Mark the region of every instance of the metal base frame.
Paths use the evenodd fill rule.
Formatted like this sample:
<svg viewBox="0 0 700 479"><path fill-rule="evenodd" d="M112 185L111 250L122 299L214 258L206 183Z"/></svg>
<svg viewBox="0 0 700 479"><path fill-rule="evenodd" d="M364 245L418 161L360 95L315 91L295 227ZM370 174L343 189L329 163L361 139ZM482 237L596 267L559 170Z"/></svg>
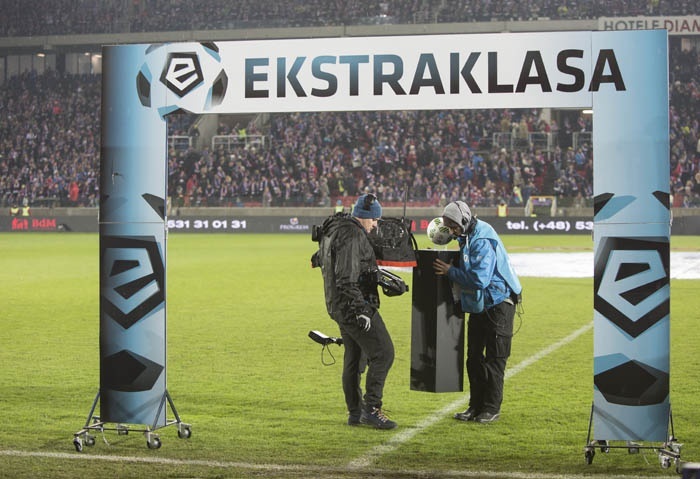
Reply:
<svg viewBox="0 0 700 479"><path fill-rule="evenodd" d="M637 454L642 450L652 450L657 453L661 468L668 469L673 464L677 473L681 474L681 452L682 444L677 442L674 431L673 420L671 411L669 408L669 431L668 440L659 445L645 445L631 441L625 441L624 444L616 445L611 441L607 440L591 440L591 434L593 417L595 405L593 403L591 410L589 421L587 442L584 448L584 455L586 464L592 464L596 449L603 453L609 453L611 449L626 449L629 454Z"/></svg>
<svg viewBox="0 0 700 479"><path fill-rule="evenodd" d="M133 425L118 423L109 423L101 421L99 416L94 415L100 396L100 392L97 393L85 423L82 429L74 433L73 444L77 452L82 452L85 445L91 447L96 444L95 432L104 433L104 431L116 431L118 435L128 435L130 431L143 433L146 439L146 444L149 449L159 449L162 444L159 435L155 432L165 427L173 425L177 425L177 433L179 438L184 439L191 437L191 425L182 422L180 418L170 395L166 390L161 400L152 425ZM157 419L166 406L166 400L174 417L173 421L166 418L166 424L157 426Z"/></svg>

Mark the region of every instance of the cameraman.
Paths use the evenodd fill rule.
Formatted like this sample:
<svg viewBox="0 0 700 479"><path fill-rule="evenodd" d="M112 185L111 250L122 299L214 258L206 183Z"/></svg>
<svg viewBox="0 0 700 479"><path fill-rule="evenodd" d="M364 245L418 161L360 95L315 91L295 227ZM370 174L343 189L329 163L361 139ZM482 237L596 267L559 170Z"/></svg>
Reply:
<svg viewBox="0 0 700 479"><path fill-rule="evenodd" d="M511 266L504 245L491 225L474 217L464 201L454 201L445 206L442 217L445 224L457 238L460 248L459 267L453 266L438 259L434 261L434 269L437 275L447 275L451 281L460 287L460 307L469 314L467 333L467 371L470 384L470 402L468 410L454 415L456 420L488 423L498 419L503 396L504 375L507 361L510 354L516 304L520 302L521 286L519 280Z"/></svg>
<svg viewBox="0 0 700 479"><path fill-rule="evenodd" d="M338 323L344 346L344 360L342 381L346 404L349 412L348 425L367 424L379 429L392 429L398 425L387 417L382 410L383 390L386 378L394 359L394 346L383 320L378 311L379 299L377 284L378 269L375 254L367 235L377 224L382 214L382 207L373 194L364 194L359 197L353 207L351 215L339 212L324 222L317 259L322 270L326 306L330 317ZM368 363L365 385L364 402L360 382L365 357Z"/></svg>

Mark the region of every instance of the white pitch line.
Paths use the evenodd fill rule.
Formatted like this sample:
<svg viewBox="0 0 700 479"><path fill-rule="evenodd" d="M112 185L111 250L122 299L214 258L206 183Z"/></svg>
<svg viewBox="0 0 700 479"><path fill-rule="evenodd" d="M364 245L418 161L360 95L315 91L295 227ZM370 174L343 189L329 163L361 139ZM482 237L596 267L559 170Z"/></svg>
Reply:
<svg viewBox="0 0 700 479"><path fill-rule="evenodd" d="M198 460L186 460L152 457L95 455L76 453L35 452L31 451L9 450L0 450L0 456L15 457L27 457L64 460L118 462L122 464L132 463L174 466L194 466L212 468L275 472L290 472L296 475L300 473L311 475L331 474L348 475L348 468L297 464L268 464L237 462ZM410 475L411 477L436 479L463 478L522 479L591 479L590 475L528 473L520 472L467 471L455 470L449 471L421 470L386 470L372 469L371 474L376 477L386 477ZM609 479L655 479L659 476L619 475L605 477ZM357 471L358 475L363 472Z"/></svg>
<svg viewBox="0 0 700 479"><path fill-rule="evenodd" d="M332 470L321 466L290 465L236 462L226 461L204 460L186 460L156 457L93 455L90 454L42 452L9 450L0 450L0 456L31 457L58 459L114 462L127 463L134 463L179 466L198 466L214 468L226 468L271 471L300 471L304 472L312 470L319 471Z"/></svg>
<svg viewBox="0 0 700 479"><path fill-rule="evenodd" d="M383 455L392 452L421 432L437 423L456 409L464 406L469 401L469 393L434 412L417 423L414 427L402 429L384 443L374 447L364 455L357 458L348 463L348 467L352 469L360 469L368 467L377 459ZM512 368L508 369L505 374L505 379L508 379L549 354L573 341L594 327L592 321L559 341L550 345L524 360Z"/></svg>

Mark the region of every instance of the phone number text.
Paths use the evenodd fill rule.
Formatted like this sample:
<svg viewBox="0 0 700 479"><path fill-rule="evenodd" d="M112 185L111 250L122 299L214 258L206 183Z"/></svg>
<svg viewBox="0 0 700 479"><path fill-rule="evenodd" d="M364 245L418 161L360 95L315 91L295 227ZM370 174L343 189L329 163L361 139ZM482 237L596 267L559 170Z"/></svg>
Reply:
<svg viewBox="0 0 700 479"><path fill-rule="evenodd" d="M506 221L506 227L508 231L526 231L531 230L535 232L548 232L552 231L563 232L568 232L573 229L576 231L589 231L593 230L594 221L576 221L572 222L567 220L551 220L547 221L535 220L521 220L519 221Z"/></svg>
<svg viewBox="0 0 700 479"><path fill-rule="evenodd" d="M188 219L184 220L180 219L169 219L167 222L167 228L170 230L188 230L192 229L199 230L244 230L247 228L247 224L246 220L208 219Z"/></svg>

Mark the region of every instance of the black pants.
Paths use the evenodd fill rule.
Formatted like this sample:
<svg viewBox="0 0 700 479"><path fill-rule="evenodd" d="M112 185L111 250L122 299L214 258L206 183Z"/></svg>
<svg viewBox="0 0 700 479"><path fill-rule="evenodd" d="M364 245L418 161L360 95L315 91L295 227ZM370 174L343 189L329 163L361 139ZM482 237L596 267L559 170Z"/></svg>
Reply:
<svg viewBox="0 0 700 479"><path fill-rule="evenodd" d="M342 382L347 408L351 415L359 415L363 406L361 382L361 374L364 370L366 361L368 367L365 382L364 408L369 411L374 407L381 408L385 381L394 359L394 349L393 342L380 315L377 311L371 319L371 327L369 331L365 332L353 321L339 323L344 349L344 360Z"/></svg>
<svg viewBox="0 0 700 479"><path fill-rule="evenodd" d="M515 310L515 306L509 303L503 302L481 313L473 313L469 316L467 336L467 357L466 364L470 387L470 406L479 412L496 413L500 411L503 395L504 376L507 359L510 354Z"/></svg>

